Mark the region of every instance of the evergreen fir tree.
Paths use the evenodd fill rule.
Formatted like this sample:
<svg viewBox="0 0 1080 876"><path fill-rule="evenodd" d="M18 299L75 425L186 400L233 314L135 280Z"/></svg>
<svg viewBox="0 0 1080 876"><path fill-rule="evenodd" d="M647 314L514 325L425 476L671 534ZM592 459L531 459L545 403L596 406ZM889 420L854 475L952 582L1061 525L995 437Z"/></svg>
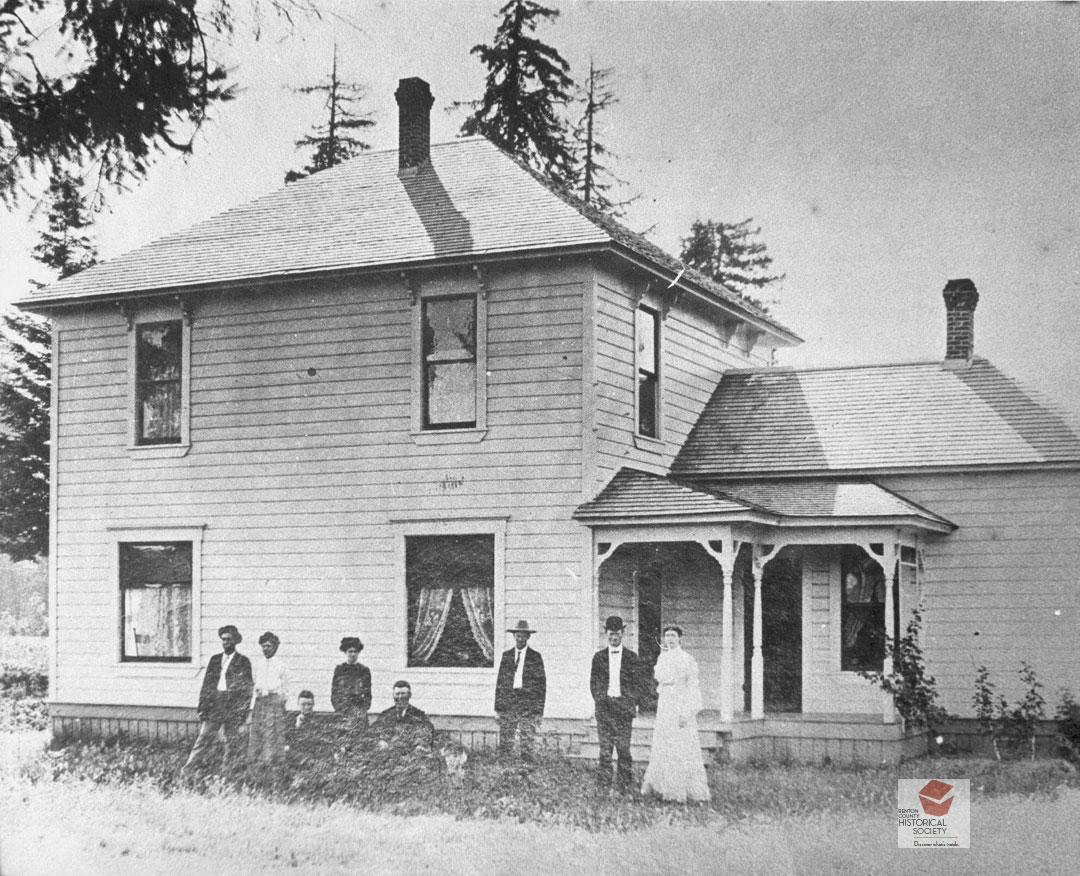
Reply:
<svg viewBox="0 0 1080 876"><path fill-rule="evenodd" d="M314 126L313 133L295 142L297 147L315 147L310 163L301 171L288 171L284 182L289 183L334 166L370 148L369 144L356 137L354 133L374 126L375 122L368 113L357 112L354 107L366 97L366 89L358 84L342 81L338 75L337 50L335 45L331 72L328 78L317 84L296 89L298 94L324 93L326 97L324 104L327 114L327 123Z"/></svg>
<svg viewBox="0 0 1080 876"><path fill-rule="evenodd" d="M230 0L156 0L152 2L100 2L96 0L3 0L0 7L0 202L11 203L42 169L50 175L96 165L101 181L118 184L129 178L142 179L158 151L192 152L195 134L212 109L235 96L230 71L214 56L216 47L230 39L236 18ZM317 0L269 0L268 6L290 24L295 13L319 15Z"/></svg>
<svg viewBox="0 0 1080 876"><path fill-rule="evenodd" d="M7 306L0 313L0 551L16 561L46 555L48 547L51 334L48 320ZM77 180L62 171L50 182L47 227L33 251L35 259L56 271L62 279L96 263L96 250L90 236L91 214Z"/></svg>
<svg viewBox="0 0 1080 876"><path fill-rule="evenodd" d="M599 115L618 101L609 84L613 68L596 68L591 59L589 75L585 85L581 90L583 113L573 132L576 150L576 169L575 192L586 202L605 212L617 217L622 216L625 208L634 198L615 202L610 196L612 190L626 184L609 170L605 162L616 157L599 139Z"/></svg>
<svg viewBox="0 0 1080 876"><path fill-rule="evenodd" d="M774 259L767 253L765 243L757 239L762 229L751 227L752 218L736 223L708 220L697 220L692 224L689 236L681 240L680 260L742 296L764 310L768 309L760 299L751 294L783 279L785 275L768 273Z"/></svg>
<svg viewBox="0 0 1080 876"><path fill-rule="evenodd" d="M485 90L482 99L466 104L474 110L462 125L461 132L466 135L483 135L536 170L563 184L571 185L574 178L573 147L561 114L571 99L573 85L568 64L556 49L539 40L534 34L540 21L557 18L559 12L529 0L509 0L498 13L502 18L492 45L478 44L470 51L478 56L487 69Z"/></svg>

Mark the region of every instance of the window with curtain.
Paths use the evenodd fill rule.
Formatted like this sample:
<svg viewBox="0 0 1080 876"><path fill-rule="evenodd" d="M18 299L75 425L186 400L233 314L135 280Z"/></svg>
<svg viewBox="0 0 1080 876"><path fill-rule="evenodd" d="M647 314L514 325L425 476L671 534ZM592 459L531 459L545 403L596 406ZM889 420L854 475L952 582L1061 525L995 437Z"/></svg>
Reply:
<svg viewBox="0 0 1080 876"><path fill-rule="evenodd" d="M885 649L885 579L880 566L862 551L853 547L844 549L841 560L841 669L845 671L882 671Z"/></svg>
<svg viewBox="0 0 1080 876"><path fill-rule="evenodd" d="M122 661L190 662L192 649L192 542L167 542L163 543L120 543L119 548L119 581L121 592Z"/></svg>
<svg viewBox="0 0 1080 876"><path fill-rule="evenodd" d="M659 320L657 312L640 306L637 311L636 326L637 415L637 433L650 438L659 438Z"/></svg>
<svg viewBox="0 0 1080 876"><path fill-rule="evenodd" d="M135 364L136 376L136 443L142 445L171 444L181 442L182 371L183 325L181 320L140 324L136 326Z"/></svg>
<svg viewBox="0 0 1080 876"><path fill-rule="evenodd" d="M408 665L442 667L490 667L494 665L494 535L406 536L405 564L408 611Z"/></svg>
<svg viewBox="0 0 1080 876"><path fill-rule="evenodd" d="M422 355L423 427L427 429L465 428L477 426L477 379L476 296L426 299L422 305Z"/></svg>

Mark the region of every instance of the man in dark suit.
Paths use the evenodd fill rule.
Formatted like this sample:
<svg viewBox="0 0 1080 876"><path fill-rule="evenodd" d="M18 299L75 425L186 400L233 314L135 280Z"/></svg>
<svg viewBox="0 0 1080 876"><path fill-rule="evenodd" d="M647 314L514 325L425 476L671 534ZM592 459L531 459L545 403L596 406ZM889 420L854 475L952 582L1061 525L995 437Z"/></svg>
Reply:
<svg viewBox="0 0 1080 876"><path fill-rule="evenodd" d="M392 749L400 753L430 753L434 743L434 726L423 711L410 704L411 688L409 682L403 680L395 683L393 689L394 705L380 713L372 727L372 731L378 740L378 747L383 750Z"/></svg>
<svg viewBox="0 0 1080 876"><path fill-rule="evenodd" d="M514 635L515 647L504 652L501 658L497 678L494 707L499 723L499 757L507 759L512 756L515 734L519 737L520 759L527 763L533 761L536 732L543 715L546 698L546 675L541 654L527 645L533 632L526 620L519 620L516 627L508 630Z"/></svg>
<svg viewBox="0 0 1080 876"><path fill-rule="evenodd" d="M622 645L625 626L621 617L612 615L606 619L605 626L608 646L596 652L592 660L590 687L594 701L600 749L597 777L598 789L604 792L610 790L612 782L612 750L614 746L618 756L617 781L618 791L625 792L631 790L633 782L630 746L632 726L641 695L642 664L637 654Z"/></svg>
<svg viewBox="0 0 1080 876"><path fill-rule="evenodd" d="M235 625L226 625L218 629L223 651L210 657L201 688L198 707L200 730L188 760L182 769L183 774L203 766L219 730L223 731L225 746L223 768L230 768L243 748L240 736L247 719L254 687L251 662L235 649L243 639Z"/></svg>

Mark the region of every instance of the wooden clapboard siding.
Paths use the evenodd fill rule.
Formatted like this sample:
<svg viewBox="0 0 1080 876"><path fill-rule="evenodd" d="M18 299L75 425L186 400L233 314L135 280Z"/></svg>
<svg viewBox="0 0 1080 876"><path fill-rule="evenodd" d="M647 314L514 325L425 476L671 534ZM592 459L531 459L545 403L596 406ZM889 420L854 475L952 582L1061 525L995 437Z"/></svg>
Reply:
<svg viewBox="0 0 1080 876"><path fill-rule="evenodd" d="M716 316L685 300L674 305L661 322L661 443L654 448L634 445L635 418L634 297L619 277L600 271L595 289L595 427L597 434L595 486L603 486L618 469L626 465L665 474L726 369L768 364L723 340ZM645 303L658 307L661 302L647 299Z"/></svg>
<svg viewBox="0 0 1080 876"><path fill-rule="evenodd" d="M584 529L569 518L582 496L583 291L593 280L584 262L557 266L502 266L487 272L487 434L478 443L416 443L412 437L412 305L399 277L362 278L202 297L195 305L191 330L191 447L184 457L156 458L127 449L131 400L127 324L116 307L93 306L59 314L57 514L57 645L59 665L53 699L64 702L161 706L192 706L201 666L117 665L117 597L106 527L202 526L201 663L218 648L215 631L222 622L235 622L247 636L240 650L254 656L262 629L278 631L294 689L310 687L325 707L340 635L357 632L365 641L364 662L372 668L377 710L389 704L392 681L409 676L419 706L435 713L490 715L495 670L408 669L402 662L403 593L398 568L399 520L505 519L503 615L508 623L524 616L535 626L552 682L549 715L581 711L580 618L586 604L581 564ZM459 277L421 279L421 286L454 284L475 290L471 271ZM500 630L496 650L509 646Z"/></svg>
<svg viewBox="0 0 1080 876"><path fill-rule="evenodd" d="M804 596L803 605L803 713L880 713L882 708L881 693L857 673L840 670L840 572L838 554L835 548L806 546L801 549Z"/></svg>
<svg viewBox="0 0 1080 876"><path fill-rule="evenodd" d="M1080 666L1075 657L1080 628L1080 471L1059 471L907 476L880 478L881 484L952 520L960 527L949 536L929 538L924 546L923 596L925 653L947 709L961 716L970 716L976 665L986 664L999 691L1013 704L1023 695L1019 674L1021 660L1031 663L1044 687L1043 693L1054 706L1062 688L1080 692Z"/></svg>

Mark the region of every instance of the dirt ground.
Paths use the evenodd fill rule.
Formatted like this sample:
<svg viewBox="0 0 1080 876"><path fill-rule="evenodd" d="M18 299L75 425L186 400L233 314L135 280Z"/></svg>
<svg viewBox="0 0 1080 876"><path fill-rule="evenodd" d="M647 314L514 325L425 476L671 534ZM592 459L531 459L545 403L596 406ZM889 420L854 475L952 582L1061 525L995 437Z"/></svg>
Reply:
<svg viewBox="0 0 1080 876"><path fill-rule="evenodd" d="M1075 874L1080 853L1080 790L1063 790L1058 797L1001 797L973 802L971 850L897 850L895 826L888 813L866 813L856 817L764 818L734 823L718 820L705 827L667 826L627 833L598 833L492 821L456 821L448 817L375 815L340 806L285 805L231 794L203 796L184 793L165 798L150 788L119 789L72 782L32 785L9 777L0 791L0 870L3 876L52 876L232 874L463 874L678 874L890 874Z"/></svg>

